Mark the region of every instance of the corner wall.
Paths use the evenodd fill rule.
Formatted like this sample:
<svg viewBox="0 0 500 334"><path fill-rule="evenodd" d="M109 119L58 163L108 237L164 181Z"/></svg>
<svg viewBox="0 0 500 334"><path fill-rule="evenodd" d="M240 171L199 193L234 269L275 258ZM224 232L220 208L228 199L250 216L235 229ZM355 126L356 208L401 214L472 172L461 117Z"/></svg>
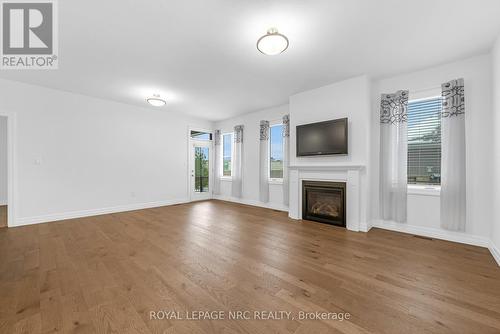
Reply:
<svg viewBox="0 0 500 334"><path fill-rule="evenodd" d="M465 78L466 110L466 143L467 165L467 218L466 233L454 233L440 228L440 197L425 196L414 194L408 195L408 224L388 224L384 226L414 233L424 233L439 237L445 237L452 240L487 246L490 238L492 217L491 210L493 205L491 184L492 180L493 168L491 163L493 130L492 121L491 90L491 58L488 54L423 70L374 81L373 85L372 108L372 134L371 147L372 173L371 177L372 185L371 217L376 223L379 218L378 182L379 178L379 114L380 94L393 92L400 89L410 89L410 97L432 91L440 91L441 83L461 77Z"/></svg>
<svg viewBox="0 0 500 334"><path fill-rule="evenodd" d="M17 187L15 205L16 225L27 224L171 204L188 200L188 168L187 164L188 126L195 126L211 129L213 123L169 112L168 107L156 109L139 107L41 87L4 80L0 80L0 111L16 115L16 171Z"/></svg>
<svg viewBox="0 0 500 334"><path fill-rule="evenodd" d="M231 180L221 180L221 194L213 197L219 199L233 201L251 205L267 207L279 210L288 211L287 207L283 205L283 188L281 184L270 184L270 201L266 203L259 202L259 168L260 120L276 121L280 121L284 115L289 113L288 103L281 106L265 109L215 123L214 129L220 129L222 133L233 132L234 125L244 125L243 144L243 193L242 198L235 198L231 197Z"/></svg>
<svg viewBox="0 0 500 334"><path fill-rule="evenodd" d="M0 205L6 205L8 198L7 169L8 168L7 161L7 118L0 116Z"/></svg>
<svg viewBox="0 0 500 334"><path fill-rule="evenodd" d="M493 102L493 126L496 131L494 131L494 140L491 147L493 160L492 167L494 172L493 179L493 206L492 204L493 212L491 231L491 241L490 250L495 257L500 266L500 35L496 41L492 53L493 92L492 96Z"/></svg>

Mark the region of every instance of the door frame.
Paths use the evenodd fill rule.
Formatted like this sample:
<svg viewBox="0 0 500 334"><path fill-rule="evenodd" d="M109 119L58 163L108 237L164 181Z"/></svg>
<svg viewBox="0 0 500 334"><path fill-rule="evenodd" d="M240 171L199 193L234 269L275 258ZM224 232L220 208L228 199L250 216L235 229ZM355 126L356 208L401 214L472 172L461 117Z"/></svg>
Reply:
<svg viewBox="0 0 500 334"><path fill-rule="evenodd" d="M0 116L7 118L7 184L8 191L7 202L8 208L7 212L8 216L7 227L11 227L16 226L16 222L17 218L15 206L17 201L16 200L17 191L16 172L17 170L16 165L17 161L16 134L16 114L6 111L0 110Z"/></svg>
<svg viewBox="0 0 500 334"><path fill-rule="evenodd" d="M215 157L214 146L214 131L210 129L203 128L194 126L188 126L187 137L188 139L187 152L187 197L190 203L191 202L202 200L207 200L205 199L197 199L193 197L192 186L193 188L191 173L191 156L193 144L197 142L204 143L208 144L209 148L210 155L209 157L210 161L209 174L209 193L207 199L213 199L213 191L214 161ZM196 140L191 138L191 131L197 131L204 132L212 134L212 140L210 141Z"/></svg>

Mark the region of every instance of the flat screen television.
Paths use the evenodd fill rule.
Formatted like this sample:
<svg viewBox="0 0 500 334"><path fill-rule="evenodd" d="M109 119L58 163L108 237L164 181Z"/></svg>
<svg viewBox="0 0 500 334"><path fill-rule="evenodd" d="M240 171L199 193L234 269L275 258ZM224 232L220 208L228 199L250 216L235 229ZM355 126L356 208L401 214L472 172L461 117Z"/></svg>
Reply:
<svg viewBox="0 0 500 334"><path fill-rule="evenodd" d="M302 125L296 127L296 152L297 156L337 155L344 155L348 154L348 118L343 118L334 120Z"/></svg>

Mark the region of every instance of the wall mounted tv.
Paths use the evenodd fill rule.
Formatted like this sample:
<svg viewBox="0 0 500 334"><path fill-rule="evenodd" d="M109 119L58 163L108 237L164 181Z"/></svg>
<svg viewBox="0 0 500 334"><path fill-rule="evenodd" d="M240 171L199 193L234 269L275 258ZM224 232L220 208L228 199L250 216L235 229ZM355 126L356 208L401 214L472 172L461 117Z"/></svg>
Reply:
<svg viewBox="0 0 500 334"><path fill-rule="evenodd" d="M297 156L337 155L344 155L348 154L348 119L346 118L333 120L296 126L296 152Z"/></svg>

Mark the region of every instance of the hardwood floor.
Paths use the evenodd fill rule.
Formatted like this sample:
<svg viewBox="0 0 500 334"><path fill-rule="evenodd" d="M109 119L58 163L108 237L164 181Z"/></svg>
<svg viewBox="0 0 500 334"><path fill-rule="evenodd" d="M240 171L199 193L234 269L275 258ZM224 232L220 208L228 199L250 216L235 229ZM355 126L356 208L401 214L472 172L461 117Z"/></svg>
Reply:
<svg viewBox="0 0 500 334"><path fill-rule="evenodd" d="M7 225L7 206L5 205L1 205L0 208L0 228L8 226Z"/></svg>
<svg viewBox="0 0 500 334"><path fill-rule="evenodd" d="M486 249L375 229L365 234L312 222L298 222L288 219L285 213L217 201L195 203L0 230L0 333L313 333L500 333L500 269ZM225 320L150 320L151 313L162 311L224 311ZM299 311L316 312L349 312L350 320L298 320ZM289 311L295 319L271 320L255 320L253 311ZM250 320L230 320L228 311L252 311Z"/></svg>

